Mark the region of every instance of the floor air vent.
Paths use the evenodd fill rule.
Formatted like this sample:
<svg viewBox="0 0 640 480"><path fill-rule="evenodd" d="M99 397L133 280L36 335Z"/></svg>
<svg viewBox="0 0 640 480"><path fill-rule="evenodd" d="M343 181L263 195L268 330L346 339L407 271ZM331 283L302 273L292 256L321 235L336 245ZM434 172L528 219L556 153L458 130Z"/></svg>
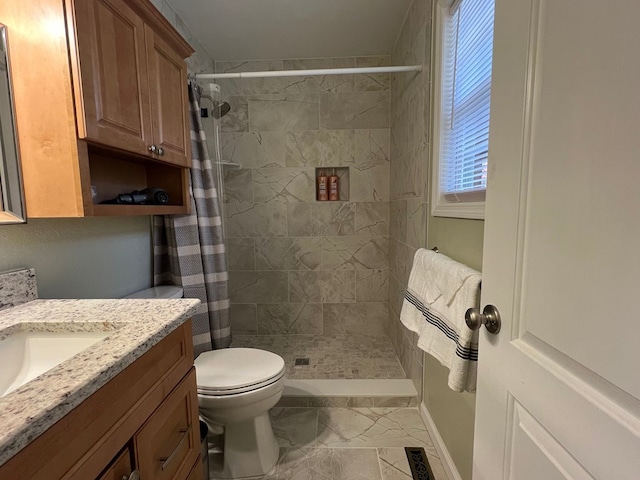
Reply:
<svg viewBox="0 0 640 480"><path fill-rule="evenodd" d="M309 358L296 358L295 361L295 366L301 366L305 365L308 366L309 364Z"/></svg>
<svg viewBox="0 0 640 480"><path fill-rule="evenodd" d="M405 450L411 470L413 479L416 480L437 480L433 474L427 459L427 456L424 449L419 447L405 447Z"/></svg>

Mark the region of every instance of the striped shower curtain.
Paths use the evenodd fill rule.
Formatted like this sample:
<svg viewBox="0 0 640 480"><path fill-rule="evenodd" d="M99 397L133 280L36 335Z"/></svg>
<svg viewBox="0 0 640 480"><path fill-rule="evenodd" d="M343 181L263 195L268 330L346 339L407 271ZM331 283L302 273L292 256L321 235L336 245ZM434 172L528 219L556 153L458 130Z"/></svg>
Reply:
<svg viewBox="0 0 640 480"><path fill-rule="evenodd" d="M194 349L195 355L209 350L229 347L231 340L231 334L229 314L228 276L219 200L214 175L216 174L207 150L206 139L201 121L199 104L201 89L194 81L189 81L189 90L192 168L191 166L191 215L154 216L153 223L154 263L154 285L174 284L182 286L185 297L200 299L202 303L199 311L192 317Z"/></svg>

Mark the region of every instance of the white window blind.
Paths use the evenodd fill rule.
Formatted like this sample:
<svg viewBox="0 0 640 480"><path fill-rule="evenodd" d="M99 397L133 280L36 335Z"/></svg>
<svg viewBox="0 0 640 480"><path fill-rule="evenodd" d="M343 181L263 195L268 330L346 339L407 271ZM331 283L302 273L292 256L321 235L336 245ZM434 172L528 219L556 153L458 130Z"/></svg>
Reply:
<svg viewBox="0 0 640 480"><path fill-rule="evenodd" d="M442 71L440 187L440 195L448 196L480 192L486 190L490 102L492 48L494 13L494 0L462 0L453 3L444 24Z"/></svg>

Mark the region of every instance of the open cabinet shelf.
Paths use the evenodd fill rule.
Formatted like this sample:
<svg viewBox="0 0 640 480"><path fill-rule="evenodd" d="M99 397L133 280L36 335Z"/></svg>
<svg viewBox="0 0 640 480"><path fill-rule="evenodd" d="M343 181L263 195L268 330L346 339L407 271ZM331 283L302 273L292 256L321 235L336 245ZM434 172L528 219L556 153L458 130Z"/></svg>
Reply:
<svg viewBox="0 0 640 480"><path fill-rule="evenodd" d="M87 159L89 175L84 190L85 201L90 200L88 215L101 216L187 214L190 210L190 202L188 186L188 179L189 169L183 167L127 156L120 156L112 151L107 151L99 147L89 145ZM169 203L164 205L157 205L101 204L101 202L116 198L119 194L130 193L135 190L141 190L151 187L157 187L166 191L169 196Z"/></svg>

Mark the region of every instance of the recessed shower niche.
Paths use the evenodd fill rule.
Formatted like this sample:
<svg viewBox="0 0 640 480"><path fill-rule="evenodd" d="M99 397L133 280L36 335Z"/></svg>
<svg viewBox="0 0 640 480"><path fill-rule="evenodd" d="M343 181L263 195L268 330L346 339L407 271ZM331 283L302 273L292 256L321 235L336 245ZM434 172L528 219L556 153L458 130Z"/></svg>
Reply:
<svg viewBox="0 0 640 480"><path fill-rule="evenodd" d="M315 179L316 201L349 201L349 167L315 167ZM338 198L333 200L331 199L330 190L330 180L328 178L335 174L338 178ZM326 200L321 200L321 178L326 176Z"/></svg>

